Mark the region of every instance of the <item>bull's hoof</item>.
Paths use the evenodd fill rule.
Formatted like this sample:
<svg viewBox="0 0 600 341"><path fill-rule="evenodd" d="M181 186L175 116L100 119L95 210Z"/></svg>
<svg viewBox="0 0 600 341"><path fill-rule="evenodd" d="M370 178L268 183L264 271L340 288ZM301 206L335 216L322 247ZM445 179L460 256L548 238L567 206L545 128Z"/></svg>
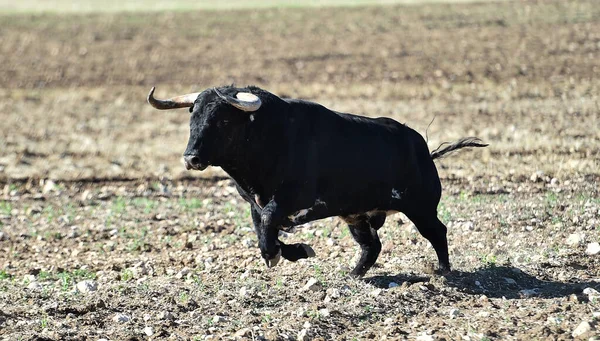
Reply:
<svg viewBox="0 0 600 341"><path fill-rule="evenodd" d="M451 273L451 269L448 267L440 267L434 271L434 274L437 275L441 276L445 276Z"/></svg>
<svg viewBox="0 0 600 341"><path fill-rule="evenodd" d="M268 268L272 268L276 266L279 262L281 258L282 252L280 248L278 252L273 258L269 259L265 259L265 262Z"/></svg>

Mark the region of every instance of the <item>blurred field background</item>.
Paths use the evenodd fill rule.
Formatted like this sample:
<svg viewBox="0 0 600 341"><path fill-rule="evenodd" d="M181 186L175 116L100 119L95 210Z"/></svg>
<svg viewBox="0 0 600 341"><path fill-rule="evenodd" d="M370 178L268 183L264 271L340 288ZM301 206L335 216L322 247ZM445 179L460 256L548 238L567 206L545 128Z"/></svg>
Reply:
<svg viewBox="0 0 600 341"><path fill-rule="evenodd" d="M25 0L17 2L5 0L0 0L0 11L7 13L35 13L46 12L59 13L120 12L133 11L137 12L160 11L175 11L252 9L267 8L287 8L291 7L298 8L312 7L355 6L373 6L399 4L409 5L413 4L418 5L428 3L463 3L484 2L493 0L304 0L300 1L286 0L263 0L259 1L237 0L222 1L216 0L202 0L198 1L188 0L161 1L139 0L119 1L111 0L102 2L90 0L77 1L63 0L48 1L30 0Z"/></svg>
<svg viewBox="0 0 600 341"><path fill-rule="evenodd" d="M0 339L139 339L151 336L158 339L354 339L387 338L431 340L570 339L581 323L589 323L585 337L596 335L598 300L584 288L599 290L600 267L594 247L600 238L600 203L598 193L600 174L600 7L597 0L455 1L208 1L0 1ZM146 104L146 95L153 85L161 98L231 83L257 85L282 96L314 100L335 110L370 116L389 116L427 135L430 148L466 135L478 136L491 145L487 149L461 152L437 163L445 190L439 216L448 225L452 264L458 271L444 278L430 275L426 267L436 259L432 249L404 217L389 218L381 232L384 248L378 264L364 282L344 276L358 254L345 226L334 218L308 225L287 239L311 243L318 257L267 271L260 259L247 210L223 172L213 168L202 173L186 172L180 160L188 139L188 110L160 112ZM94 280L99 287L90 296L72 288L81 280ZM301 289L311 276L321 284L315 291Z"/></svg>

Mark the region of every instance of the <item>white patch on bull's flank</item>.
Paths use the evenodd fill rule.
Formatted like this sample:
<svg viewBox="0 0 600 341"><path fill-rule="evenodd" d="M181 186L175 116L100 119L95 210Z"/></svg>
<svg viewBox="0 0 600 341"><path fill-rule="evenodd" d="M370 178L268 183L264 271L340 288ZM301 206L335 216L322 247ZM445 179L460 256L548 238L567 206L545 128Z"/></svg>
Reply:
<svg viewBox="0 0 600 341"><path fill-rule="evenodd" d="M291 221L295 223L301 218L305 216L316 207L319 206L325 206L326 208L326 203L318 198L315 201L314 205L308 208L300 210L293 214L287 217Z"/></svg>
<svg viewBox="0 0 600 341"><path fill-rule="evenodd" d="M299 211L292 215L288 216L289 219L293 222L295 222L300 218L307 215L308 213L312 208L312 207L308 209L303 209Z"/></svg>
<svg viewBox="0 0 600 341"><path fill-rule="evenodd" d="M254 114L250 114L252 115L249 115L249 118L252 123L255 119Z"/></svg>
<svg viewBox="0 0 600 341"><path fill-rule="evenodd" d="M397 199L401 199L401 195L399 191L395 189L392 189L391 194L392 198Z"/></svg>

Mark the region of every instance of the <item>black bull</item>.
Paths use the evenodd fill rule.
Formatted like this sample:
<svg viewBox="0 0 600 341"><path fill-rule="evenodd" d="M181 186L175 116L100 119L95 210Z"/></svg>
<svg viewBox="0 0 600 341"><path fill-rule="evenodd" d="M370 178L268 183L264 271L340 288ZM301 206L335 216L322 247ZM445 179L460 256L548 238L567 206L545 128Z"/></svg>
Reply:
<svg viewBox="0 0 600 341"><path fill-rule="evenodd" d="M219 166L232 177L240 194L250 205L261 254L269 267L276 265L281 256L291 261L314 256L314 251L305 244L285 244L278 239L279 230L331 216L339 216L348 224L350 232L363 251L352 275L363 276L376 261L381 249L381 245L377 232L389 214L403 212L415 225L421 234L431 243L437 254L440 272L448 272L450 267L445 225L437 218L437 208L441 195L441 183L433 160L450 152L465 147L485 147L478 138L464 138L430 154L424 138L414 130L389 118L369 118L332 111L318 104L302 100L284 99L257 87L237 88L231 86L211 89L166 100L156 100L151 89L148 100L155 108L164 109L188 107L191 113L190 136L184 158L187 169L202 170L209 166Z"/></svg>

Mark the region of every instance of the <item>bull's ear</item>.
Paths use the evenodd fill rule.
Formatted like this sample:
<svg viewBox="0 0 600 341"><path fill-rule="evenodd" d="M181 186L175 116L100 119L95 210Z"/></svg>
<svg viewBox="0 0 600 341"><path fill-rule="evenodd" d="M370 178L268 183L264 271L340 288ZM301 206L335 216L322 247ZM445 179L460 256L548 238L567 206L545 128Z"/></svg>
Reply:
<svg viewBox="0 0 600 341"><path fill-rule="evenodd" d="M248 112L253 112L258 110L262 104L262 103L259 97L251 93L247 92L238 92L235 97L230 96L222 93L216 88L214 88L215 93L229 104L243 111Z"/></svg>

